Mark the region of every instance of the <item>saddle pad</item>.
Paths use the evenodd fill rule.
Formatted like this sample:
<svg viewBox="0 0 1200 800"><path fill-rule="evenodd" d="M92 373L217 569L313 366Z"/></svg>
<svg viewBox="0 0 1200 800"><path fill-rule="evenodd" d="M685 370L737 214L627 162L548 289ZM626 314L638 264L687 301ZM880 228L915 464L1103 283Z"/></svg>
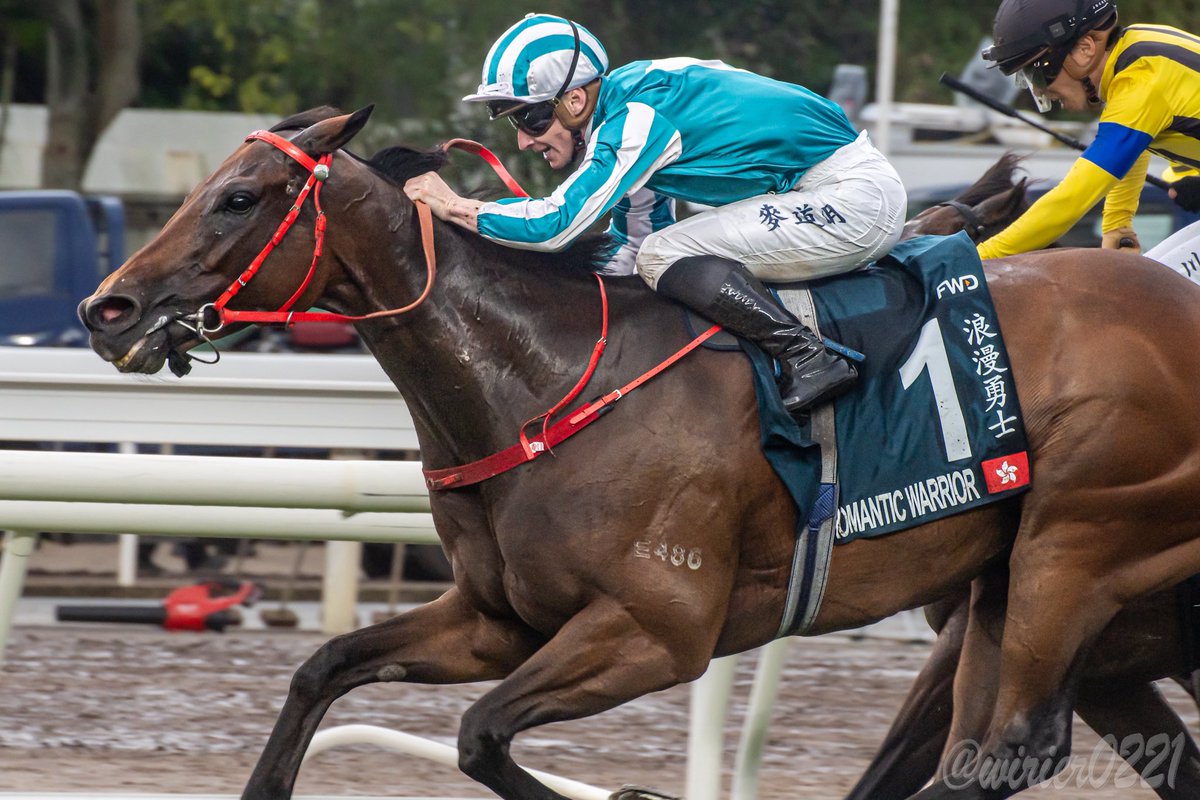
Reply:
<svg viewBox="0 0 1200 800"><path fill-rule="evenodd" d="M820 334L866 354L855 388L834 402L836 441L836 486L812 486L815 452L807 426L800 427L799 435L775 432L763 448L785 482L800 477L808 486L789 486L811 532L831 517L835 544L892 533L983 505L1028 488L1030 478L1026 438L1007 353L976 249L964 233L949 237L923 237L899 244L889 255L873 265L839 277L807 284ZM781 407L777 394L772 397L764 376L759 379L760 398ZM801 446L780 448L781 439ZM767 416L779 425L778 412ZM753 359L760 370L766 359Z"/></svg>

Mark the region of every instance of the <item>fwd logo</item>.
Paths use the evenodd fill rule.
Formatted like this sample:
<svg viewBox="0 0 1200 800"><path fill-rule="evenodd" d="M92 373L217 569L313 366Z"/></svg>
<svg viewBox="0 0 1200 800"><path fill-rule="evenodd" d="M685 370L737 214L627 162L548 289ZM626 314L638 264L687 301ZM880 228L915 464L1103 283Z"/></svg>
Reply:
<svg viewBox="0 0 1200 800"><path fill-rule="evenodd" d="M971 275L965 275L941 281L937 286L937 298L942 298L945 293L956 294L973 290L979 288L980 282L977 276Z"/></svg>

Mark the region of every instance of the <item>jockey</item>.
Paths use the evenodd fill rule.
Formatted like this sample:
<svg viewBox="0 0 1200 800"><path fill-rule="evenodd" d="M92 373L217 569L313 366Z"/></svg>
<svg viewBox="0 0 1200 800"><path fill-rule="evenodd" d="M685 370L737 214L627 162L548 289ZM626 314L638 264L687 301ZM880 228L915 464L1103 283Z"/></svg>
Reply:
<svg viewBox="0 0 1200 800"><path fill-rule="evenodd" d="M994 21L994 45L983 54L1007 75L1016 75L1018 84L1028 86L1041 112L1049 111L1055 100L1071 112L1102 106L1097 135L1061 181L1004 230L979 245L981 258L997 258L1045 247L1065 233L1102 198L1106 198L1102 219L1103 247L1141 251L1132 223L1153 151L1183 171L1200 167L1200 37L1168 26L1141 24L1119 27L1114 0L1003 0ZM1177 179L1168 194L1187 211L1200 211L1200 177L1194 174Z"/></svg>
<svg viewBox="0 0 1200 800"><path fill-rule="evenodd" d="M519 148L541 154L551 168L572 172L549 197L485 202L458 197L434 172L411 179L405 188L409 198L425 200L436 215L509 247L559 251L610 211L609 232L619 246L604 271L610 274L639 274L652 288L759 345L781 363L780 386L788 411L801 411L846 389L858 375L854 366L793 317L759 281L807 280L845 272L887 253L900 237L908 199L897 173L864 134L858 134L837 105L800 86L771 79L715 61L680 58L635 62L609 72L606 51L584 27L555 15L529 14L503 34L487 54L478 91L463 100L485 103L492 119L506 119L515 127ZM675 199L715 207L675 222Z"/></svg>

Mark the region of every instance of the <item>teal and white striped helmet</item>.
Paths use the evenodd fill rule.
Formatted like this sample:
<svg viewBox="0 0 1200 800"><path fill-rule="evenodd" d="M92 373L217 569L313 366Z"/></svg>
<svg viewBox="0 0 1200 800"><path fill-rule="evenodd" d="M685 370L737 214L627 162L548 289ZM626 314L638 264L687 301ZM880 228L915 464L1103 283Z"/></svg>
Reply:
<svg viewBox="0 0 1200 800"><path fill-rule="evenodd" d="M475 94L464 97L464 102L505 100L523 103L536 103L556 98L563 92L585 85L606 72L609 65L607 54L598 39L582 26L575 24L579 40L579 55L573 75L569 72L574 59L576 35L569 21L559 16L531 13L510 28L497 40L488 53L483 66L481 83Z"/></svg>

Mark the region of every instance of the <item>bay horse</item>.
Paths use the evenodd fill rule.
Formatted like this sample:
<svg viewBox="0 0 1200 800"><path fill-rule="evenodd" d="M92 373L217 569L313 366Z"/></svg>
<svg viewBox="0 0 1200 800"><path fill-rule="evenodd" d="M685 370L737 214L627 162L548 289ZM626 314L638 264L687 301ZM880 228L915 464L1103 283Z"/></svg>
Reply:
<svg viewBox="0 0 1200 800"><path fill-rule="evenodd" d="M1155 755L1144 747L1120 747L1120 743L1150 742L1157 736L1177 744L1181 751L1171 780L1158 780L1151 786L1159 797L1170 800L1200 797L1200 750L1181 719L1154 684L1155 679L1174 678L1194 699L1200 701L1191 673L1197 643L1187 644L1193 615L1186 610L1197 600L1193 582L1140 598L1119 612L1094 645L1082 670L1075 711L1101 738L1108 736L1136 774L1147 772ZM949 596L924 609L927 620L938 636L928 657L877 752L846 800L901 800L915 793L935 775L950 732L954 676L960 660L970 607L968 591ZM904 239L922 235L949 235L965 230L976 243L1010 225L1028 207L1026 178L1015 178L1022 157L1008 152L970 187L951 200L926 208L906 223Z"/></svg>
<svg viewBox="0 0 1200 800"><path fill-rule="evenodd" d="M702 347L618 402L603 419L541 459L472 486L431 493L431 513L454 570L454 586L433 603L325 643L295 674L282 710L242 796L248 800L289 798L302 756L330 703L356 686L383 681L438 683L500 680L462 716L458 738L459 768L504 799L545 800L561 797L517 766L508 749L516 735L538 725L581 718L702 675L712 658L760 646L776 636L783 612L794 545L796 507L759 448L757 408L748 360ZM858 540L833 548L825 598L807 634L854 628L935 601L972 583L981 602L973 603L964 642L956 689L954 734L977 741L987 759L1031 758L1049 764L1069 749L1070 717L1082 655L1123 605L1200 571L1200 523L1192 509L1200 484L1200 420L1191 391L1200 379L1200 356L1188 343L1200 335L1200 288L1153 263L1124 253L1061 250L990 262L985 270L1021 396L1035 479L1025 494L894 535ZM252 136L192 192L156 238L136 253L80 305L96 352L125 372L154 372L212 332L211 303L231 290L286 216L307 232L319 218L298 196L323 166L323 256L298 235L283 236L263 269L229 303L234 310L321 307L353 315L406 307L428 284L417 211L400 190L404 180L439 161L390 153L372 164L341 150L367 122L370 108L349 114L317 109L279 123L291 142L282 147ZM597 348L601 300L593 267L608 245L584 244L553 255L511 250L436 223L437 278L425 301L403 314L361 320L356 327L409 406L426 469L452 468L509 447L532 416L556 405ZM589 386L615 388L648 371L691 341L675 306L630 278L605 282L612 323ZM985 771L958 786L934 784L916 798L1000 798L1023 790L1023 783L992 787ZM984 600L1002 590L1008 601L1003 640L991 647ZM971 686L987 686L999 674L997 689L971 699ZM686 559L654 558L653 552L695 554Z"/></svg>

